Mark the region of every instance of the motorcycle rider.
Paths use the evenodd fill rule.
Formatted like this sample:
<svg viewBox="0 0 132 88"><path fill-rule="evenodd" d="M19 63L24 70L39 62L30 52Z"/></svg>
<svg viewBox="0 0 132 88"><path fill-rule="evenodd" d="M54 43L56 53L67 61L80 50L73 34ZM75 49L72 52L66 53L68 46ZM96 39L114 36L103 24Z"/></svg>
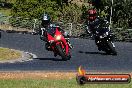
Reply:
<svg viewBox="0 0 132 88"><path fill-rule="evenodd" d="M87 33L92 34L95 40L96 46L98 43L98 36L96 36L97 32L99 34L101 34L102 31L103 33L102 27L104 26L106 26L104 27L109 26L109 22L103 18L102 18L98 16L97 17L97 13L96 9L92 9L88 10L88 18L86 22L87 27L86 30ZM99 48L98 46L98 50L102 50Z"/></svg>
<svg viewBox="0 0 132 88"><path fill-rule="evenodd" d="M47 35L46 32L51 32L57 28L58 26L58 30L62 33L70 47L71 48L73 48L69 41L69 37L68 33L61 29L59 25L51 23L51 19L49 15L45 13L44 12L42 19L40 31L40 39L46 42L45 47L47 50L50 50L50 45L47 39ZM44 30L43 31L43 29L44 29ZM55 56L56 56L56 55L55 54Z"/></svg>

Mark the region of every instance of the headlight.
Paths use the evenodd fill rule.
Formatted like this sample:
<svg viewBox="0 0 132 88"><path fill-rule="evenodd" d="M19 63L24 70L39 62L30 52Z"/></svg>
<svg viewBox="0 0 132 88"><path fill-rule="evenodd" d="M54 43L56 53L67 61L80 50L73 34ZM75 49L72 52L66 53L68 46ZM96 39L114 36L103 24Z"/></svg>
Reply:
<svg viewBox="0 0 132 88"><path fill-rule="evenodd" d="M60 40L61 39L61 35L59 35L55 37L56 40Z"/></svg>

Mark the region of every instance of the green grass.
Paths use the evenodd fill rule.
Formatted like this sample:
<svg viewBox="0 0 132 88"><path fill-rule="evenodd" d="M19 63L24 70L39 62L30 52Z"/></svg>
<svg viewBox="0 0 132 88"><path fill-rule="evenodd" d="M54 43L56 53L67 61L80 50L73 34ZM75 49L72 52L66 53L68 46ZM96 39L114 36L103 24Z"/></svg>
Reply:
<svg viewBox="0 0 132 88"><path fill-rule="evenodd" d="M48 79L49 80L43 79L44 80L26 79L19 80L13 79L15 80L11 79L5 80L4 79L2 80L1 78L0 83L0 88L132 88L132 83L128 84L86 84L82 86L78 85L75 79L65 80L59 80L61 79L57 80L58 79L54 80Z"/></svg>

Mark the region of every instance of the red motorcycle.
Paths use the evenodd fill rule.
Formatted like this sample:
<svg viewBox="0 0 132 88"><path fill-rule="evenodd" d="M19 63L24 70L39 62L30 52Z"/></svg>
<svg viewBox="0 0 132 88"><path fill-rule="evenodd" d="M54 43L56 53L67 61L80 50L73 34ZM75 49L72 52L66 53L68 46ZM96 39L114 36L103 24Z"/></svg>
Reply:
<svg viewBox="0 0 132 88"><path fill-rule="evenodd" d="M71 56L70 53L70 49L69 45L64 37L61 32L60 32L58 27L55 27L57 28L53 28L52 30L47 30L46 33L48 41L48 42L50 46L51 51L55 52L54 53L54 54L59 55L62 57L62 60L66 60L64 61L69 60L70 60Z"/></svg>

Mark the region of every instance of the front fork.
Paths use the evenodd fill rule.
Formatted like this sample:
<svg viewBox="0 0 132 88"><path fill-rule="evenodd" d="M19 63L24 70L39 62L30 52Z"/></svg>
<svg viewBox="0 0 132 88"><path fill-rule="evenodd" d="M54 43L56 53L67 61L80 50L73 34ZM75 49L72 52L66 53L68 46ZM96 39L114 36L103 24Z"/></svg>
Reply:
<svg viewBox="0 0 132 88"><path fill-rule="evenodd" d="M67 43L71 50L73 48L72 44L70 42L69 38L65 38Z"/></svg>

